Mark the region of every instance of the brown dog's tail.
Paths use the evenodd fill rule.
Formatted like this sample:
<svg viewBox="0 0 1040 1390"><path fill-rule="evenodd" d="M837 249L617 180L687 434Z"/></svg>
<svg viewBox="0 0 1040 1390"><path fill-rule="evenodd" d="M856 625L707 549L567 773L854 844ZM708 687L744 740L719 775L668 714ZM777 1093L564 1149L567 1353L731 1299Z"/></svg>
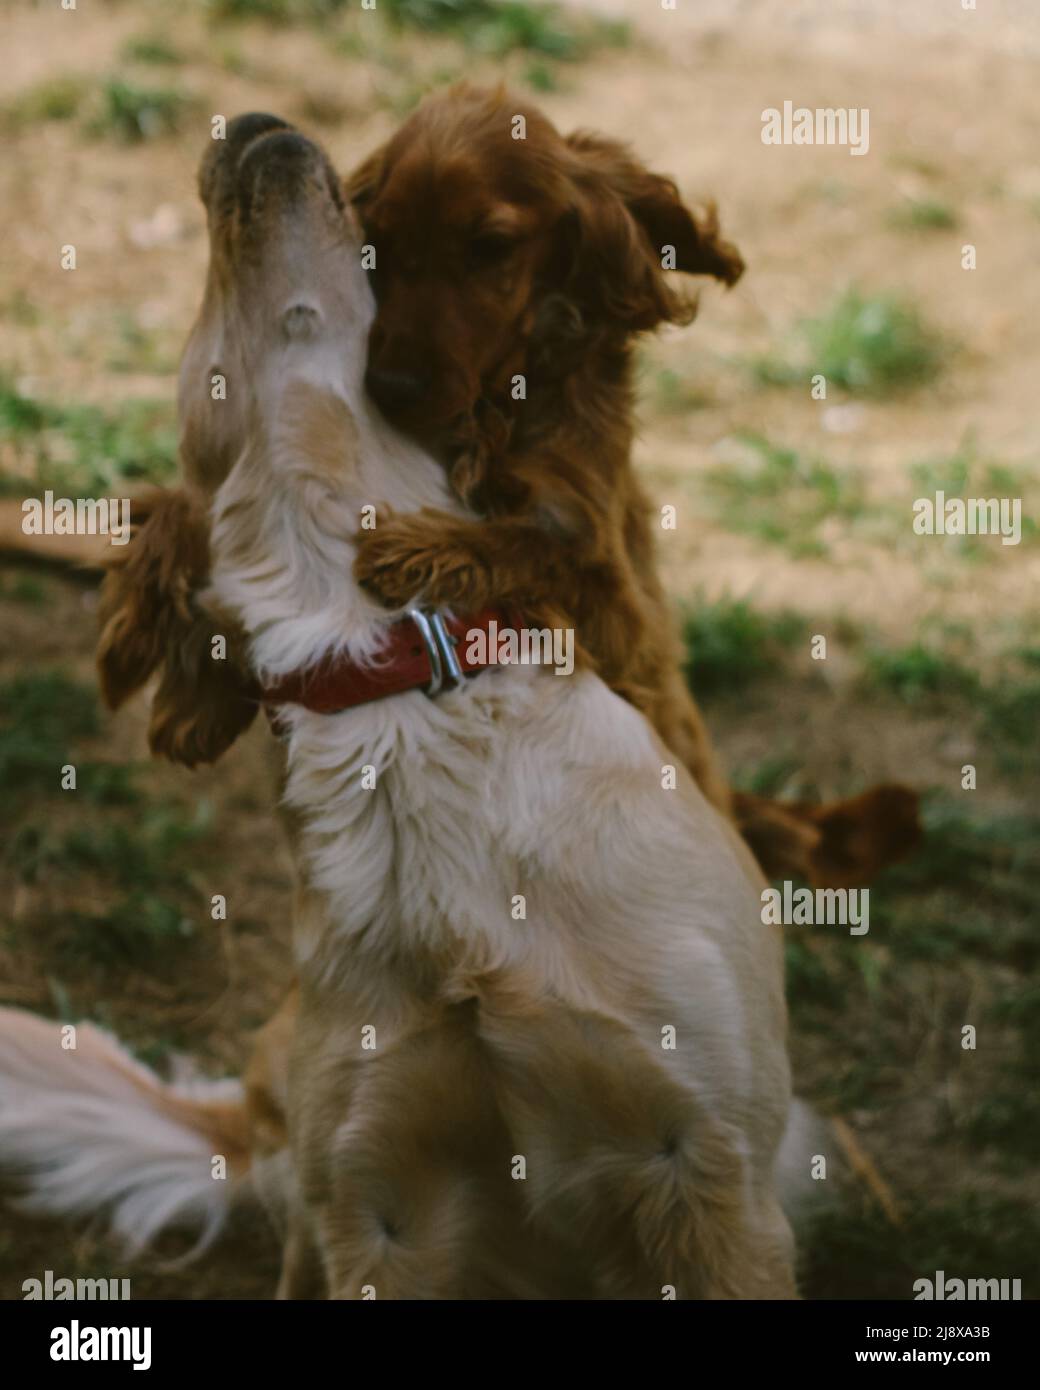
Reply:
<svg viewBox="0 0 1040 1390"><path fill-rule="evenodd" d="M859 887L869 883L882 869L911 853L922 839L917 793L899 784L885 784L854 798L830 803L782 802L742 792L734 793L733 803L736 822L768 878L799 877L820 888Z"/></svg>
<svg viewBox="0 0 1040 1390"><path fill-rule="evenodd" d="M131 1256L151 1245L167 1228L186 1228L198 1234L197 1254L217 1235L233 1203L249 1186L249 1149L246 1111L240 1082L202 1080L167 1085L102 1030L89 1023L62 1025L16 1009L0 1009L0 1176L16 1185L15 1208L27 1213L64 1217L102 1217Z"/></svg>

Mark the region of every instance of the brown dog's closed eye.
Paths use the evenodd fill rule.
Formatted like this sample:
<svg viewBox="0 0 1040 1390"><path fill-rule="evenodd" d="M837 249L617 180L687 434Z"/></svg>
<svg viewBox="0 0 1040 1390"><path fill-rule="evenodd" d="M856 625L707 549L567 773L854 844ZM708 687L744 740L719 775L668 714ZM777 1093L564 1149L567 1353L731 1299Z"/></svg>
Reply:
<svg viewBox="0 0 1040 1390"><path fill-rule="evenodd" d="M219 634L215 622L197 608L193 594L207 582L209 568L208 525L201 507L184 492L172 491L156 498L126 549L110 561L99 604L101 631L97 651L97 665L103 697L110 709L117 709L158 670L159 682L152 705L148 739L153 752L189 766L216 760L249 725L257 713L256 691L237 660L235 634ZM225 659L215 659L213 638L226 635L229 650Z"/></svg>

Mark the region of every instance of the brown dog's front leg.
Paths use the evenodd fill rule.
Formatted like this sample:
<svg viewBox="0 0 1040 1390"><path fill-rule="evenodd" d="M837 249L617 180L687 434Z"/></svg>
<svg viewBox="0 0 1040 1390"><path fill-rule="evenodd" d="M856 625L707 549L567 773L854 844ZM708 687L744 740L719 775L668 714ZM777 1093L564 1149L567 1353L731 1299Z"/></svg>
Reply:
<svg viewBox="0 0 1040 1390"><path fill-rule="evenodd" d="M562 596L577 590L573 548L530 521L501 519L472 521L429 509L413 514L385 513L373 530L358 534L354 572L359 584L389 607L398 607L417 598L432 604L449 604L472 609L492 603L520 603L540 608L547 600L556 608Z"/></svg>

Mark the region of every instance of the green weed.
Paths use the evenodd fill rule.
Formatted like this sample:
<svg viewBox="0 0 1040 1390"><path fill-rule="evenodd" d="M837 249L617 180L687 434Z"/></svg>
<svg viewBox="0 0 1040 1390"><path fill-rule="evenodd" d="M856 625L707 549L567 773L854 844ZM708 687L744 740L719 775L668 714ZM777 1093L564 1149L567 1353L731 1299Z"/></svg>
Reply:
<svg viewBox="0 0 1040 1390"><path fill-rule="evenodd" d="M975 697L981 687L977 675L947 653L917 642L901 648L869 647L863 655L867 677L871 683L908 703L915 703L926 695Z"/></svg>
<svg viewBox="0 0 1040 1390"><path fill-rule="evenodd" d="M110 490L123 481L137 479L161 481L176 472L176 433L173 408L169 401L130 400L116 414L88 404L60 404L26 396L9 377L0 375L0 427L11 439L20 462L24 460L26 468L3 480L2 489L24 497L29 490L41 491L48 487L81 495L96 495Z"/></svg>
<svg viewBox="0 0 1040 1390"><path fill-rule="evenodd" d="M742 456L711 469L706 476L707 488L717 501L719 517L728 528L786 548L797 557L826 554L826 545L818 533L822 524L836 518L850 521L862 514L864 507L864 489L860 474L852 470L838 471L821 459L773 443L758 434L746 433L736 436L745 449Z"/></svg>
<svg viewBox="0 0 1040 1390"><path fill-rule="evenodd" d="M772 669L776 659L805 634L805 620L791 613L763 614L744 601L724 598L712 603L698 603L687 608L683 621L683 635L687 654L685 672L691 687L700 695L731 693L742 688Z"/></svg>
<svg viewBox="0 0 1040 1390"><path fill-rule="evenodd" d="M955 228L958 223L956 213L948 204L931 198L908 198L889 214L889 221L892 226L900 230L916 231L946 230Z"/></svg>
<svg viewBox="0 0 1040 1390"><path fill-rule="evenodd" d="M111 77L103 81L99 91L97 109L88 126L89 132L94 135L119 139L127 143L136 143L175 133L181 128L183 118L194 103L185 93L173 88L147 88L118 77Z"/></svg>
<svg viewBox="0 0 1040 1390"><path fill-rule="evenodd" d="M763 385L808 385L811 376L822 374L829 384L863 395L884 396L907 391L932 381L945 365L950 349L937 332L927 325L913 306L890 295L863 296L858 290L849 290L822 316L802 322L799 331L807 346L807 353L795 359L788 355L760 358L751 363L753 373Z"/></svg>
<svg viewBox="0 0 1040 1390"><path fill-rule="evenodd" d="M875 1206L836 1208L819 1217L802 1241L802 1284L808 1298L913 1299L915 1279L935 1277L935 1271L944 1269L947 1277L1013 1277L1036 1268L1036 1251L1040 1238L1040 1214L1017 1201L982 1192L966 1191L946 1202L928 1200L903 1201L904 1222L895 1229Z"/></svg>
<svg viewBox="0 0 1040 1390"><path fill-rule="evenodd" d="M581 20L572 18L555 4L529 3L525 0L384 0L384 7L392 22L402 28L413 28L454 37L475 50L500 58L514 51L520 51L555 60L576 60L601 46L625 44L628 36L627 26L593 19Z"/></svg>
<svg viewBox="0 0 1040 1390"><path fill-rule="evenodd" d="M22 93L7 106L4 113L6 121L13 128L29 128L46 121L69 121L79 114L89 90L89 84L81 77L70 75L60 75L42 81Z"/></svg>
<svg viewBox="0 0 1040 1390"><path fill-rule="evenodd" d="M126 61L155 66L179 66L186 61L185 55L161 33L147 33L132 37L125 44L122 51L123 57Z"/></svg>
<svg viewBox="0 0 1040 1390"><path fill-rule="evenodd" d="M96 696L92 688L58 671L39 671L20 674L0 685L0 784L9 798L33 789L60 791L60 769L69 759L69 748L78 740L95 736L100 728Z"/></svg>

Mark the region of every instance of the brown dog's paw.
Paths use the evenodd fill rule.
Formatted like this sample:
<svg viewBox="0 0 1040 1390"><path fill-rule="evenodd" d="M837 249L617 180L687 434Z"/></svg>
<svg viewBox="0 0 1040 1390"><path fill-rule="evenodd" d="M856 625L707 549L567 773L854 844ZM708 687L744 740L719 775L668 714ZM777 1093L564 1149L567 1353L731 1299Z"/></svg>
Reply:
<svg viewBox="0 0 1040 1390"><path fill-rule="evenodd" d="M459 527L453 518L431 511L405 515L382 512L374 530L358 533L354 575L361 587L386 606L396 608L418 599L428 603L472 602L477 594L482 568L459 536Z"/></svg>
<svg viewBox="0 0 1040 1390"><path fill-rule="evenodd" d="M356 538L357 552L353 566L354 576L363 589L386 606L396 608L424 595L433 571L434 549L428 527L418 526L414 517L398 515L380 508L376 529L359 532Z"/></svg>

